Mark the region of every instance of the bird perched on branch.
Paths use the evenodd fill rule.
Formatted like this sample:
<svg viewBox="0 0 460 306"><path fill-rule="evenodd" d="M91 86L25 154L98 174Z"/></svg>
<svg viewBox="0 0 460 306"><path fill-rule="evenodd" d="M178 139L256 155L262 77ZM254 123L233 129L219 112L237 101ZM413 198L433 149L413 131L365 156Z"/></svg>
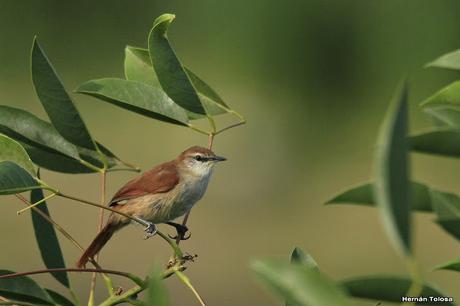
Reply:
<svg viewBox="0 0 460 306"><path fill-rule="evenodd" d="M109 203L110 207L139 220L148 225L145 230L147 238L154 235L156 231L155 224L164 223L175 227L181 239L185 239L186 227L171 221L187 213L193 206L205 193L214 165L219 162L227 159L217 156L211 150L198 146L194 146L184 151L175 159L157 166L125 184L114 196ZM132 220L122 215L113 212L109 217L106 224L83 254L77 263L77 267L82 267L102 249L115 232L129 224Z"/></svg>

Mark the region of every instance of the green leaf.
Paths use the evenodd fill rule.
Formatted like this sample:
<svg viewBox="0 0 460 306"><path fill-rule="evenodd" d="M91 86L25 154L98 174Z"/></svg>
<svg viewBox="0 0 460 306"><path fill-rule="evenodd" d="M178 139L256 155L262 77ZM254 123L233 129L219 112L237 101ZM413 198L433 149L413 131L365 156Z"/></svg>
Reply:
<svg viewBox="0 0 460 306"><path fill-rule="evenodd" d="M149 52L147 49L132 47L126 47L125 66L125 74L127 79L142 82L155 87L161 86L151 63ZM211 87L185 66L184 69L198 94L200 100L208 115L214 116L228 112L229 108L218 94ZM188 112L188 116L190 120L198 119L203 117L203 115Z"/></svg>
<svg viewBox="0 0 460 306"><path fill-rule="evenodd" d="M418 134L413 135L409 138L411 149L412 151L429 154L433 154L452 157L460 157L460 130L448 128L438 128L427 132L423 132Z"/></svg>
<svg viewBox="0 0 460 306"><path fill-rule="evenodd" d="M433 67L451 69L455 70L459 70L460 68L460 50L455 50L457 51L450 52L441 56L433 61L427 64L426 67Z"/></svg>
<svg viewBox="0 0 460 306"><path fill-rule="evenodd" d="M266 285L270 290L292 305L325 306L323 305L334 306L343 306L350 305L346 297L346 294L330 280L320 273L304 265L281 262L265 261L259 260L252 263L251 267L260 281Z"/></svg>
<svg viewBox="0 0 460 306"><path fill-rule="evenodd" d="M430 190L431 198L432 198L433 208L437 216L437 223L445 230L452 235L458 239L460 239L460 197L452 193L438 191L434 190Z"/></svg>
<svg viewBox="0 0 460 306"><path fill-rule="evenodd" d="M34 115L20 109L0 105L0 132L20 142L35 163L50 170L68 173L86 173L95 172L95 169L90 169L82 165L79 160L83 160L99 168L103 167L100 157L100 153L82 147L78 147L64 139L51 124L38 118ZM99 148L102 153L106 155L109 169L117 164L115 155L106 148L98 143ZM63 160L68 160L71 166L65 168L61 171L60 163L55 161L55 157L58 161ZM38 159L34 158L38 155Z"/></svg>
<svg viewBox="0 0 460 306"><path fill-rule="evenodd" d="M164 284L164 281L162 276L161 269L157 267L158 268L154 268L149 277L148 282L149 283L146 296L147 301L146 305L165 306L170 305L168 292Z"/></svg>
<svg viewBox="0 0 460 306"><path fill-rule="evenodd" d="M15 194L34 189L38 189L42 187L29 173L21 167L14 163L10 161L4 161L0 163L0 195Z"/></svg>
<svg viewBox="0 0 460 306"><path fill-rule="evenodd" d="M447 270L460 272L460 258L453 260L446 263L441 264L435 267L436 270Z"/></svg>
<svg viewBox="0 0 460 306"><path fill-rule="evenodd" d="M19 141L25 142L31 145L40 147L47 150L52 150L77 159L79 158L78 152L76 146L64 139L51 124L40 119L28 112L23 110L11 107L0 105L0 132L1 132Z"/></svg>
<svg viewBox="0 0 460 306"><path fill-rule="evenodd" d="M380 207L385 229L396 249L405 254L411 254L411 221L410 217L411 207L411 203L409 186L409 162L407 156L408 149L407 132L407 111L407 86L405 85L400 93L396 96L382 125L380 131L376 154L376 166L375 193L378 206Z"/></svg>
<svg viewBox="0 0 460 306"><path fill-rule="evenodd" d="M37 41L35 37L32 48L31 59L32 80L37 94L53 125L63 137L75 145L92 150L97 150L96 146L90 135L90 134L78 111L67 92L65 90L55 70Z"/></svg>
<svg viewBox="0 0 460 306"><path fill-rule="evenodd" d="M4 135L0 134L0 161L9 161L13 162L29 172L33 176L35 176L36 172L35 168L30 158L25 150L19 143L12 139Z"/></svg>
<svg viewBox="0 0 460 306"><path fill-rule="evenodd" d="M49 289L45 289L47 293L48 293L55 303L62 306L74 306L75 304L68 299L62 295L54 291Z"/></svg>
<svg viewBox="0 0 460 306"><path fill-rule="evenodd" d="M147 49L130 46L125 47L125 57L124 66L125 76L127 80L138 81L155 87L159 87L161 86L158 80L158 77L153 69L149 53Z"/></svg>
<svg viewBox="0 0 460 306"><path fill-rule="evenodd" d="M315 271L319 271L319 269L318 265L314 259L310 254L306 253L301 249L299 247L295 247L291 255L291 263L295 263L303 265Z"/></svg>
<svg viewBox="0 0 460 306"><path fill-rule="evenodd" d="M21 143L26 150L30 157L36 165L49 170L64 173L74 174L83 173L93 173L97 170L84 166L76 160L61 154L54 153L31 146L25 143Z"/></svg>
<svg viewBox="0 0 460 306"><path fill-rule="evenodd" d="M341 193L325 203L326 205L335 204L353 204L365 206L376 206L376 200L374 194L375 188L372 183L366 183L349 189ZM432 212L431 200L428 187L426 185L416 182L410 182L410 187L412 202L412 210L415 211L428 212Z"/></svg>
<svg viewBox="0 0 460 306"><path fill-rule="evenodd" d="M82 84L78 87L77 92L93 96L120 107L148 117L167 122L182 125L188 125L188 119L186 111L171 100L160 88L156 88L139 82L113 78L106 78L104 79L92 80Z"/></svg>
<svg viewBox="0 0 460 306"><path fill-rule="evenodd" d="M427 107L423 110L433 118L438 126L447 126L453 128L460 129L460 108L455 106L447 105L438 105L440 106Z"/></svg>
<svg viewBox="0 0 460 306"><path fill-rule="evenodd" d="M184 67L185 70L198 94L198 96L207 114L212 116L222 114L228 112L229 108L218 94L207 84L194 73L188 69Z"/></svg>
<svg viewBox="0 0 460 306"><path fill-rule="evenodd" d="M32 209L31 214L34 230L35 237L40 251L43 262L48 269L59 268L65 268L66 266L60 245L53 225L48 222L38 213ZM67 273L63 272L51 273L52 276L65 287L70 288L70 282ZM35 203L43 199L44 197L42 190L32 190L30 202ZM46 215L50 216L46 202L43 202L35 207Z"/></svg>
<svg viewBox="0 0 460 306"><path fill-rule="evenodd" d="M35 281L30 278L26 276L21 276L19 277L10 278L4 279L0 279L0 296L13 300L17 301L34 303L41 304L52 305L54 304L52 299L46 291L38 285ZM5 275L15 273L7 270L0 270L0 275Z"/></svg>
<svg viewBox="0 0 460 306"><path fill-rule="evenodd" d="M443 88L421 103L421 107L430 107L444 105L460 106L460 81L456 81Z"/></svg>
<svg viewBox="0 0 460 306"><path fill-rule="evenodd" d="M150 32L148 40L149 50L151 61L160 83L163 89L173 101L185 109L191 112L204 115L206 112L191 81L179 59L177 58L173 49L170 45L167 36L167 31L175 16L171 14L163 14L156 19Z"/></svg>
<svg viewBox="0 0 460 306"><path fill-rule="evenodd" d="M342 281L341 284L348 292L352 296L358 298L362 298L388 302L392 302L401 303L401 297L406 296L412 283L412 279L395 276L363 276ZM429 284L424 284L421 294L418 296L427 297L431 296L434 297L444 297L449 296L442 293ZM419 302L415 305L433 305L433 302ZM451 303L446 303L446 305L454 305Z"/></svg>

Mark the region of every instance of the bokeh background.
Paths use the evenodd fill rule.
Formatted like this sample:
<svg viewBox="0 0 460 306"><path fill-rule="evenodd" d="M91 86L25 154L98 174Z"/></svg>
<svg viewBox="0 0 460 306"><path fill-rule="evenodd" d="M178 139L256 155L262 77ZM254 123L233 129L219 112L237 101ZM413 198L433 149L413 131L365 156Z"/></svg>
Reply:
<svg viewBox="0 0 460 306"><path fill-rule="evenodd" d="M410 79L411 132L431 124L418 109L418 103L440 87L460 77L458 73L435 69L423 69L424 64L444 53L460 47L460 2L443 0L328 1L324 0L250 1L173 0L163 1L24 1L0 0L0 103L24 108L46 118L32 87L29 74L29 51L34 34L38 34L42 44L69 91L85 80L108 76L123 77L124 45L146 46L146 38L154 18L166 11L178 16L170 31L169 37L184 63L210 83L232 107L247 117L248 124L216 137L215 151L230 160L217 168L206 196L193 211L189 225L194 236L183 244L184 250L200 256L186 271L209 305L282 305L255 282L247 267L253 258L287 258L294 246L300 246L315 257L324 272L337 279L365 274L406 274L404 264L391 247L383 232L376 209L350 206L323 207L326 200L345 188L371 179L373 151L378 128L396 85L404 76ZM190 130L158 122L123 110L89 97L74 95L76 102L94 136L105 143L120 156L146 169L172 158L188 146L207 143L207 138ZM15 214L22 204L13 197L2 197L1 202L0 227L0 268L21 271L42 268L29 216ZM420 214L415 217L416 252L428 279L460 300L460 275L449 272L431 272L431 266L458 257L460 244L437 227L433 215ZM142 240L141 228L132 227L119 233L102 253L102 266L146 275L154 264L164 265L171 251L160 239ZM460 164L458 160L412 154L413 177L443 190L459 192ZM53 216L86 246L96 232L97 210L59 199L48 202ZM94 175L61 175L44 171L43 178L63 191L96 201L98 197L98 177ZM172 277L167 282L175 305L196 305L193 295ZM109 176L108 193L109 197L134 174L117 172ZM74 275L73 280L84 302L89 286L89 275ZM61 238L68 265L76 261L79 251ZM61 290L50 276L37 276L47 286ZM98 300L106 293L99 282ZM128 289L130 283L120 279L119 284Z"/></svg>

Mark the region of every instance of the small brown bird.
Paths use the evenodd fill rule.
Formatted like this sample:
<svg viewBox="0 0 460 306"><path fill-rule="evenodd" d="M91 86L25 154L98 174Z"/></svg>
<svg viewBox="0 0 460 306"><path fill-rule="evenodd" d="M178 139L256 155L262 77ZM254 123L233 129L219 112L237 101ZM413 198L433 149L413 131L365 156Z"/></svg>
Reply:
<svg viewBox="0 0 460 306"><path fill-rule="evenodd" d="M227 159L215 155L211 150L198 146L194 146L183 152L175 159L157 166L125 184L114 196L109 203L110 207L149 224L146 229L146 238L156 234L155 224L164 223L175 227L182 240L188 228L170 221L187 213L197 201L201 199L205 192L215 163ZM82 267L101 250L116 231L129 224L131 220L117 213L112 213L109 217L107 223L83 254L77 263L77 267Z"/></svg>

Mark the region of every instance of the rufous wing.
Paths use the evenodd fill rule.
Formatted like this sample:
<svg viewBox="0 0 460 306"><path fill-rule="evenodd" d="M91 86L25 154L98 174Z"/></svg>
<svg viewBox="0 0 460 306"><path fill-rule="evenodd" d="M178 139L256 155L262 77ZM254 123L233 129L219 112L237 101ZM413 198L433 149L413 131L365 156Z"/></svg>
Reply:
<svg viewBox="0 0 460 306"><path fill-rule="evenodd" d="M138 177L130 181L121 188L114 196L110 202L110 206L117 204L119 202L139 197L148 194L164 193L173 189L179 182L179 175L174 160L160 165L144 173Z"/></svg>

